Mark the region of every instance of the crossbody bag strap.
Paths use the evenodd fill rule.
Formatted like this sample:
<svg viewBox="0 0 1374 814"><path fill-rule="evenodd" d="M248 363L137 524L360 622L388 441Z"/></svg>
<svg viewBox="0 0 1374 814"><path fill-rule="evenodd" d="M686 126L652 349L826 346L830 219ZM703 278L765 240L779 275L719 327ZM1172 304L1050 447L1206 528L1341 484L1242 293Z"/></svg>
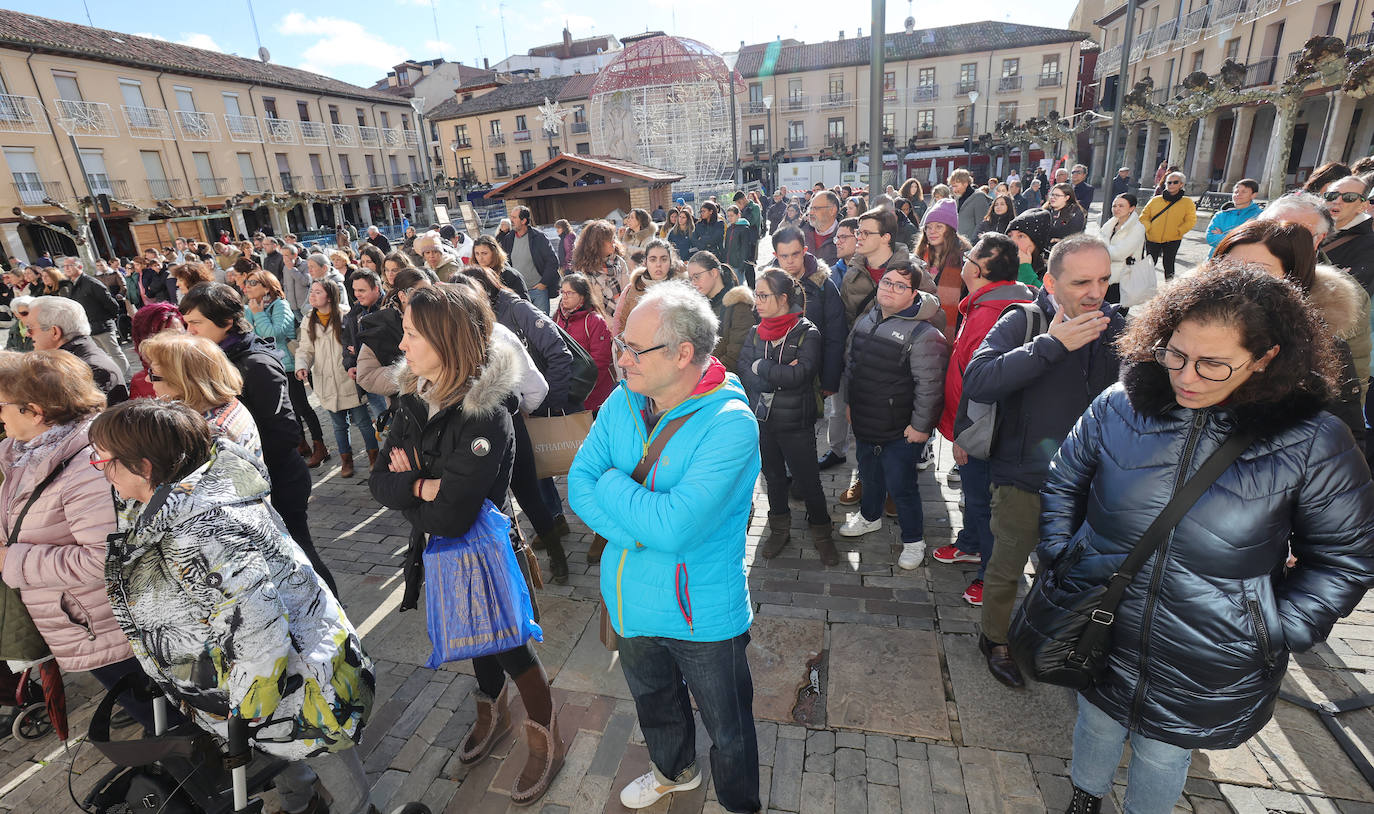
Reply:
<svg viewBox="0 0 1374 814"><path fill-rule="evenodd" d="M15 520L13 527L6 532L5 539L5 546L17 542L17 538L20 533L24 519L31 508L47 487L55 480L78 453L74 453L62 461L46 476L36 486Z"/></svg>
<svg viewBox="0 0 1374 814"><path fill-rule="evenodd" d="M1347 234L1327 244L1320 247L1320 251L1325 254L1355 239L1358 236L1354 234Z"/></svg>
<svg viewBox="0 0 1374 814"><path fill-rule="evenodd" d="M1096 649L1105 644L1117 608L1130 584L1148 559L1155 553L1177 525L1203 494L1251 443L1252 438L1243 432L1232 435L1204 462L1196 473L1186 481L1143 534L1126 559L1110 579L1106 591L1097 607L1091 614L1091 622L1085 629L1071 658L1086 658Z"/></svg>
<svg viewBox="0 0 1374 814"><path fill-rule="evenodd" d="M691 416L691 412L669 420L657 434L631 475L638 482L643 483L657 461L663 449L671 438L685 423Z"/></svg>

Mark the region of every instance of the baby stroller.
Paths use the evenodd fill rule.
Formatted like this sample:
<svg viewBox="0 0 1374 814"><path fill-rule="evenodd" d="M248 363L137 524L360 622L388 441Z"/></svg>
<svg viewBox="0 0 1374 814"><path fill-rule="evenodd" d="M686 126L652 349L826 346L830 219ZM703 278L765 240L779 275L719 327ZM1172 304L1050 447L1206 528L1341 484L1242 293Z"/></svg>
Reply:
<svg viewBox="0 0 1374 814"><path fill-rule="evenodd" d="M11 669L12 662L0 662L0 738L6 731L19 740L30 741L40 739L56 729L60 740L67 741L66 699L61 675L53 656L23 664L18 673Z"/></svg>
<svg viewBox="0 0 1374 814"><path fill-rule="evenodd" d="M192 725L170 730L165 726L167 700L142 676L126 676L110 689L97 708L90 724L89 741L116 766L95 784L80 806L88 814L257 814L263 811L264 800L259 795L273 786L272 780L287 763L250 746L248 727L242 719L230 718L228 743ZM131 740L110 740L110 721L118 695L128 690L153 700L157 735ZM431 814L427 806L412 802L396 810L393 814Z"/></svg>

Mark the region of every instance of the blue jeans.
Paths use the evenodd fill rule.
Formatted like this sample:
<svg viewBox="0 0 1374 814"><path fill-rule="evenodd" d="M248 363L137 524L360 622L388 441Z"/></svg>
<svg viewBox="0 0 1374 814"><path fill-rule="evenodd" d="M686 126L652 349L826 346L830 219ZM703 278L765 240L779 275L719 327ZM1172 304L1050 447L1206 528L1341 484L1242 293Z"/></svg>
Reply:
<svg viewBox="0 0 1374 814"><path fill-rule="evenodd" d="M859 479L864 485L860 506L862 516L870 521L883 517L885 498L890 494L895 504L903 543L923 542L923 512L917 479L916 457L922 446L898 439L878 444L856 440L856 449Z"/></svg>
<svg viewBox="0 0 1374 814"><path fill-rule="evenodd" d="M376 419L384 413L388 407L388 401L387 396L371 393L366 394L368 408L371 415L372 419Z"/></svg>
<svg viewBox="0 0 1374 814"><path fill-rule="evenodd" d="M964 498L963 527L958 534L955 544L960 551L970 554L978 554L981 559L976 579L981 580L993 550L994 540L990 526L991 516L991 496L990 465L988 461L970 457L959 469L961 480L961 488Z"/></svg>
<svg viewBox="0 0 1374 814"><path fill-rule="evenodd" d="M639 723L655 771L661 783L688 781L697 774L692 698L696 700L707 734L711 738L710 761L717 799L723 808L732 812L754 812L761 809L759 793L759 756L752 710L753 688L746 652L750 638L747 632L732 639L718 642L696 642L657 637L635 637L619 639L620 662L636 705Z"/></svg>
<svg viewBox="0 0 1374 814"><path fill-rule="evenodd" d="M348 425L350 421L359 431L363 438L366 449L370 451L379 449L375 431L365 405L360 405L343 411L329 411L333 424L336 446L341 454L352 454L352 450Z"/></svg>
<svg viewBox="0 0 1374 814"><path fill-rule="evenodd" d="M1124 805L1124 814L1170 814L1182 793L1192 756L1191 750L1148 738L1136 732L1128 730L1079 694L1078 699L1078 715L1074 730L1071 778L1074 786L1094 796L1103 797L1109 792L1128 736L1132 747Z"/></svg>
<svg viewBox="0 0 1374 814"><path fill-rule="evenodd" d="M564 514L564 508L554 478L550 477L539 480L540 495L551 516L555 518Z"/></svg>
<svg viewBox="0 0 1374 814"><path fill-rule="evenodd" d="M540 289L530 288L528 292L531 302L545 314L550 314L551 298L548 289Z"/></svg>

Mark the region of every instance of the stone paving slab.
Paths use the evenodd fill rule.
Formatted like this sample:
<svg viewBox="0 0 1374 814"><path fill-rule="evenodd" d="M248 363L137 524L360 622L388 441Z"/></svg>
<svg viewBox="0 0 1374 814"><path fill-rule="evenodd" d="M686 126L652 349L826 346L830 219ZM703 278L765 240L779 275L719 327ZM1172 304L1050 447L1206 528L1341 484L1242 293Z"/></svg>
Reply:
<svg viewBox="0 0 1374 814"><path fill-rule="evenodd" d="M627 700L632 699L620 668L617 654L607 651L600 639L599 611L589 614L576 641L553 682L553 687L564 690L605 695L618 699ZM597 608L590 603L581 603L592 607Z"/></svg>
<svg viewBox="0 0 1374 814"><path fill-rule="evenodd" d="M1066 688L1032 682L1023 690L1013 690L996 681L989 672L974 635L942 635L941 640L954 692L962 741L965 745L1068 758L1072 753L1072 730L1077 712L1075 693Z"/></svg>
<svg viewBox="0 0 1374 814"><path fill-rule="evenodd" d="M755 688L754 714L756 719L790 723L799 688L806 683L808 675L806 664L809 659L820 654L824 647L825 625L822 621L759 616L750 631L751 643L747 655Z"/></svg>
<svg viewBox="0 0 1374 814"><path fill-rule="evenodd" d="M829 726L948 741L950 735L940 664L938 636L932 632L886 628L854 624L832 624L831 629L831 649L827 695L827 719Z"/></svg>

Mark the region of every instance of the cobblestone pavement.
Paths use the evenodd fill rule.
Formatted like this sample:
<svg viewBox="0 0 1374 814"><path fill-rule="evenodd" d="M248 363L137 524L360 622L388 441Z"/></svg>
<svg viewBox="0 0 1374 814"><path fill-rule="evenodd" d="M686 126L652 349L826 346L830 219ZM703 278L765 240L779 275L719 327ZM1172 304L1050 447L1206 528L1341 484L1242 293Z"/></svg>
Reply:
<svg viewBox="0 0 1374 814"><path fill-rule="evenodd" d="M1071 793L1067 773L1075 701L1069 691L1040 685L1021 692L1005 689L988 675L975 644L977 612L959 598L973 570L931 562L909 573L896 568L897 540L892 520L866 538L839 541L844 562L827 570L804 545L803 511L795 509L792 546L769 562L754 557L766 506L760 491L749 543L749 582L757 614L750 659L755 679L763 799L768 810L801 814L1062 812ZM362 747L378 806L420 799L438 813L480 814L512 810L508 790L524 759L524 744L509 735L489 758L471 767L460 764L454 753L474 715L472 678L466 662L428 671L423 611L397 614L407 527L400 515L378 509L362 478L340 479L335 458L317 470L311 524L324 556L339 577L344 601L378 667L378 698ZM591 533L572 518L570 583L539 594L546 640L538 649L551 678L568 755L563 771L537 808L547 813L621 811L617 791L650 765L624 679L596 635L597 568L584 563ZM1374 812L1374 793L1313 712L1280 701L1273 722L1238 750L1198 753L1179 812ZM18 812L75 810L67 795L68 767L79 799L108 767L91 747L63 749L51 736L35 742L0 740L0 809ZM1292 661L1286 689L1314 700L1340 701L1374 689L1374 599L1337 625L1329 641ZM946 484L950 446L940 444L936 465L920 475L929 547L944 544L960 523L957 491ZM95 682L79 674L68 679L73 735L83 735L93 707ZM675 814L719 811L709 782L696 790L658 802L650 811ZM1367 757L1374 757L1374 712L1359 709L1339 719ZM852 464L822 474L832 502L849 483ZM1198 232L1180 255L1189 265L1207 254ZM816 667L820 694L801 694L811 674ZM709 742L702 731L697 739L703 767Z"/></svg>

